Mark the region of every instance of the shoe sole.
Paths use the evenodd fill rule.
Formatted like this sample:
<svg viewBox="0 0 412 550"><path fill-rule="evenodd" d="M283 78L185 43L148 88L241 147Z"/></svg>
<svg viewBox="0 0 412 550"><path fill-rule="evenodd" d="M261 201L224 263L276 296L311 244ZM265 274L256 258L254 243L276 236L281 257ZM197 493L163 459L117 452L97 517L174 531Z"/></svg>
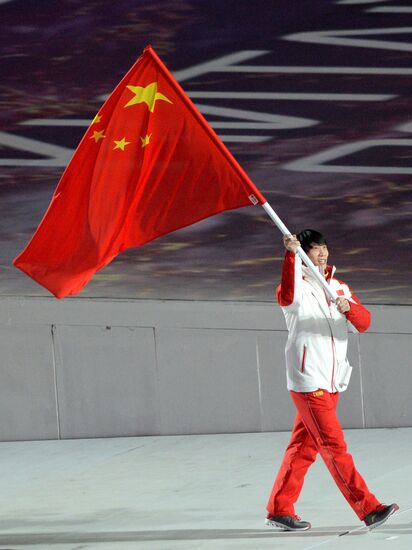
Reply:
<svg viewBox="0 0 412 550"><path fill-rule="evenodd" d="M383 519L379 522L372 524L374 525L368 526L369 530L375 529L376 528L380 526L388 520L395 512L399 510L399 506L398 505L394 506L388 515Z"/></svg>
<svg viewBox="0 0 412 550"><path fill-rule="evenodd" d="M276 522L268 519L265 520L265 525L271 527L276 527L280 528L285 531L305 531L310 529L311 525L310 524L306 527L296 528L289 527L281 523Z"/></svg>

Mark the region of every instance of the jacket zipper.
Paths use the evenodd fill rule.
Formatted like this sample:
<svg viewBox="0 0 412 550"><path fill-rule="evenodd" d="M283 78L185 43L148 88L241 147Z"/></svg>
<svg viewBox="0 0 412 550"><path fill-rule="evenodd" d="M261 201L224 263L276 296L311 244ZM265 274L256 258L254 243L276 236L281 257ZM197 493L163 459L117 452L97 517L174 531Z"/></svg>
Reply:
<svg viewBox="0 0 412 550"><path fill-rule="evenodd" d="M332 359L333 363L332 366L331 387L331 393L334 393L334 383L335 367L336 363L335 352L335 343L333 333L331 327L329 326L331 334L332 355ZM331 306L331 302L324 289L324 293L328 304L331 320L333 318L332 315Z"/></svg>
<svg viewBox="0 0 412 550"><path fill-rule="evenodd" d="M307 351L307 347L305 344L303 348L303 353L301 365L301 371L302 373L304 372L306 357Z"/></svg>
<svg viewBox="0 0 412 550"><path fill-rule="evenodd" d="M335 344L334 337L333 335L331 336L332 350L333 363L332 370L331 389L331 393L335 392L334 391L334 381L335 365L336 361L335 360Z"/></svg>

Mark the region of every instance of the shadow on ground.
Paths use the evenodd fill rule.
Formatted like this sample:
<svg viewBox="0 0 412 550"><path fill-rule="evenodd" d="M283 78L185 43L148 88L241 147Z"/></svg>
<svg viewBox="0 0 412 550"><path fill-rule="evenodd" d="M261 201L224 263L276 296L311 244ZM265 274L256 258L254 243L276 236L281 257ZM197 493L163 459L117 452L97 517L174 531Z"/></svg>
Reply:
<svg viewBox="0 0 412 550"><path fill-rule="evenodd" d="M310 537L351 536L367 535L370 531L365 527L338 526L323 528L313 528L309 531L303 532L289 532L273 529L198 529L129 531L121 532L102 532L38 533L6 534L0 536L0 545L13 545L63 543L121 542L166 541L245 539L260 539L285 537L289 538L298 537ZM378 529L386 534L407 535L412 534L412 525L408 523L394 526L384 526Z"/></svg>

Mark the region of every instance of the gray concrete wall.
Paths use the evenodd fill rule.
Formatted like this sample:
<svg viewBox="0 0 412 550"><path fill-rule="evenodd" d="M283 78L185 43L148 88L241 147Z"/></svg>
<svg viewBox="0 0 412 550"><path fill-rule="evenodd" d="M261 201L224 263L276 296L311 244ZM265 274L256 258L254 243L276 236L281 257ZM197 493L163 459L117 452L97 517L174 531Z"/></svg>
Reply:
<svg viewBox="0 0 412 550"><path fill-rule="evenodd" d="M283 317L279 307L266 303L94 300L76 298L59 301L52 298L21 298L1 297L0 302L0 440L18 440L143 435L270 431L289 430L295 413L285 385L284 348L286 337ZM412 331L412 307L392 306L370 306L374 320L369 333L350 336L349 357L354 369L350 389L341 396L340 414L343 425L347 428L412 426L412 411L410 396L412 381L411 339Z"/></svg>

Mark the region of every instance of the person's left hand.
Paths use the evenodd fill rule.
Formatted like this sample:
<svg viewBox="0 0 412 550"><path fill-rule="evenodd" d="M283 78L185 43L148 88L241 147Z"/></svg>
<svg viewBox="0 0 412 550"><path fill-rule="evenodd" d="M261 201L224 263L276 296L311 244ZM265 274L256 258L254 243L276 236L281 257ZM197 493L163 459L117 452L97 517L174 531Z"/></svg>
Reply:
<svg viewBox="0 0 412 550"><path fill-rule="evenodd" d="M337 299L335 303L339 312L342 314L344 314L350 310L350 305L347 299L341 297L337 298Z"/></svg>

